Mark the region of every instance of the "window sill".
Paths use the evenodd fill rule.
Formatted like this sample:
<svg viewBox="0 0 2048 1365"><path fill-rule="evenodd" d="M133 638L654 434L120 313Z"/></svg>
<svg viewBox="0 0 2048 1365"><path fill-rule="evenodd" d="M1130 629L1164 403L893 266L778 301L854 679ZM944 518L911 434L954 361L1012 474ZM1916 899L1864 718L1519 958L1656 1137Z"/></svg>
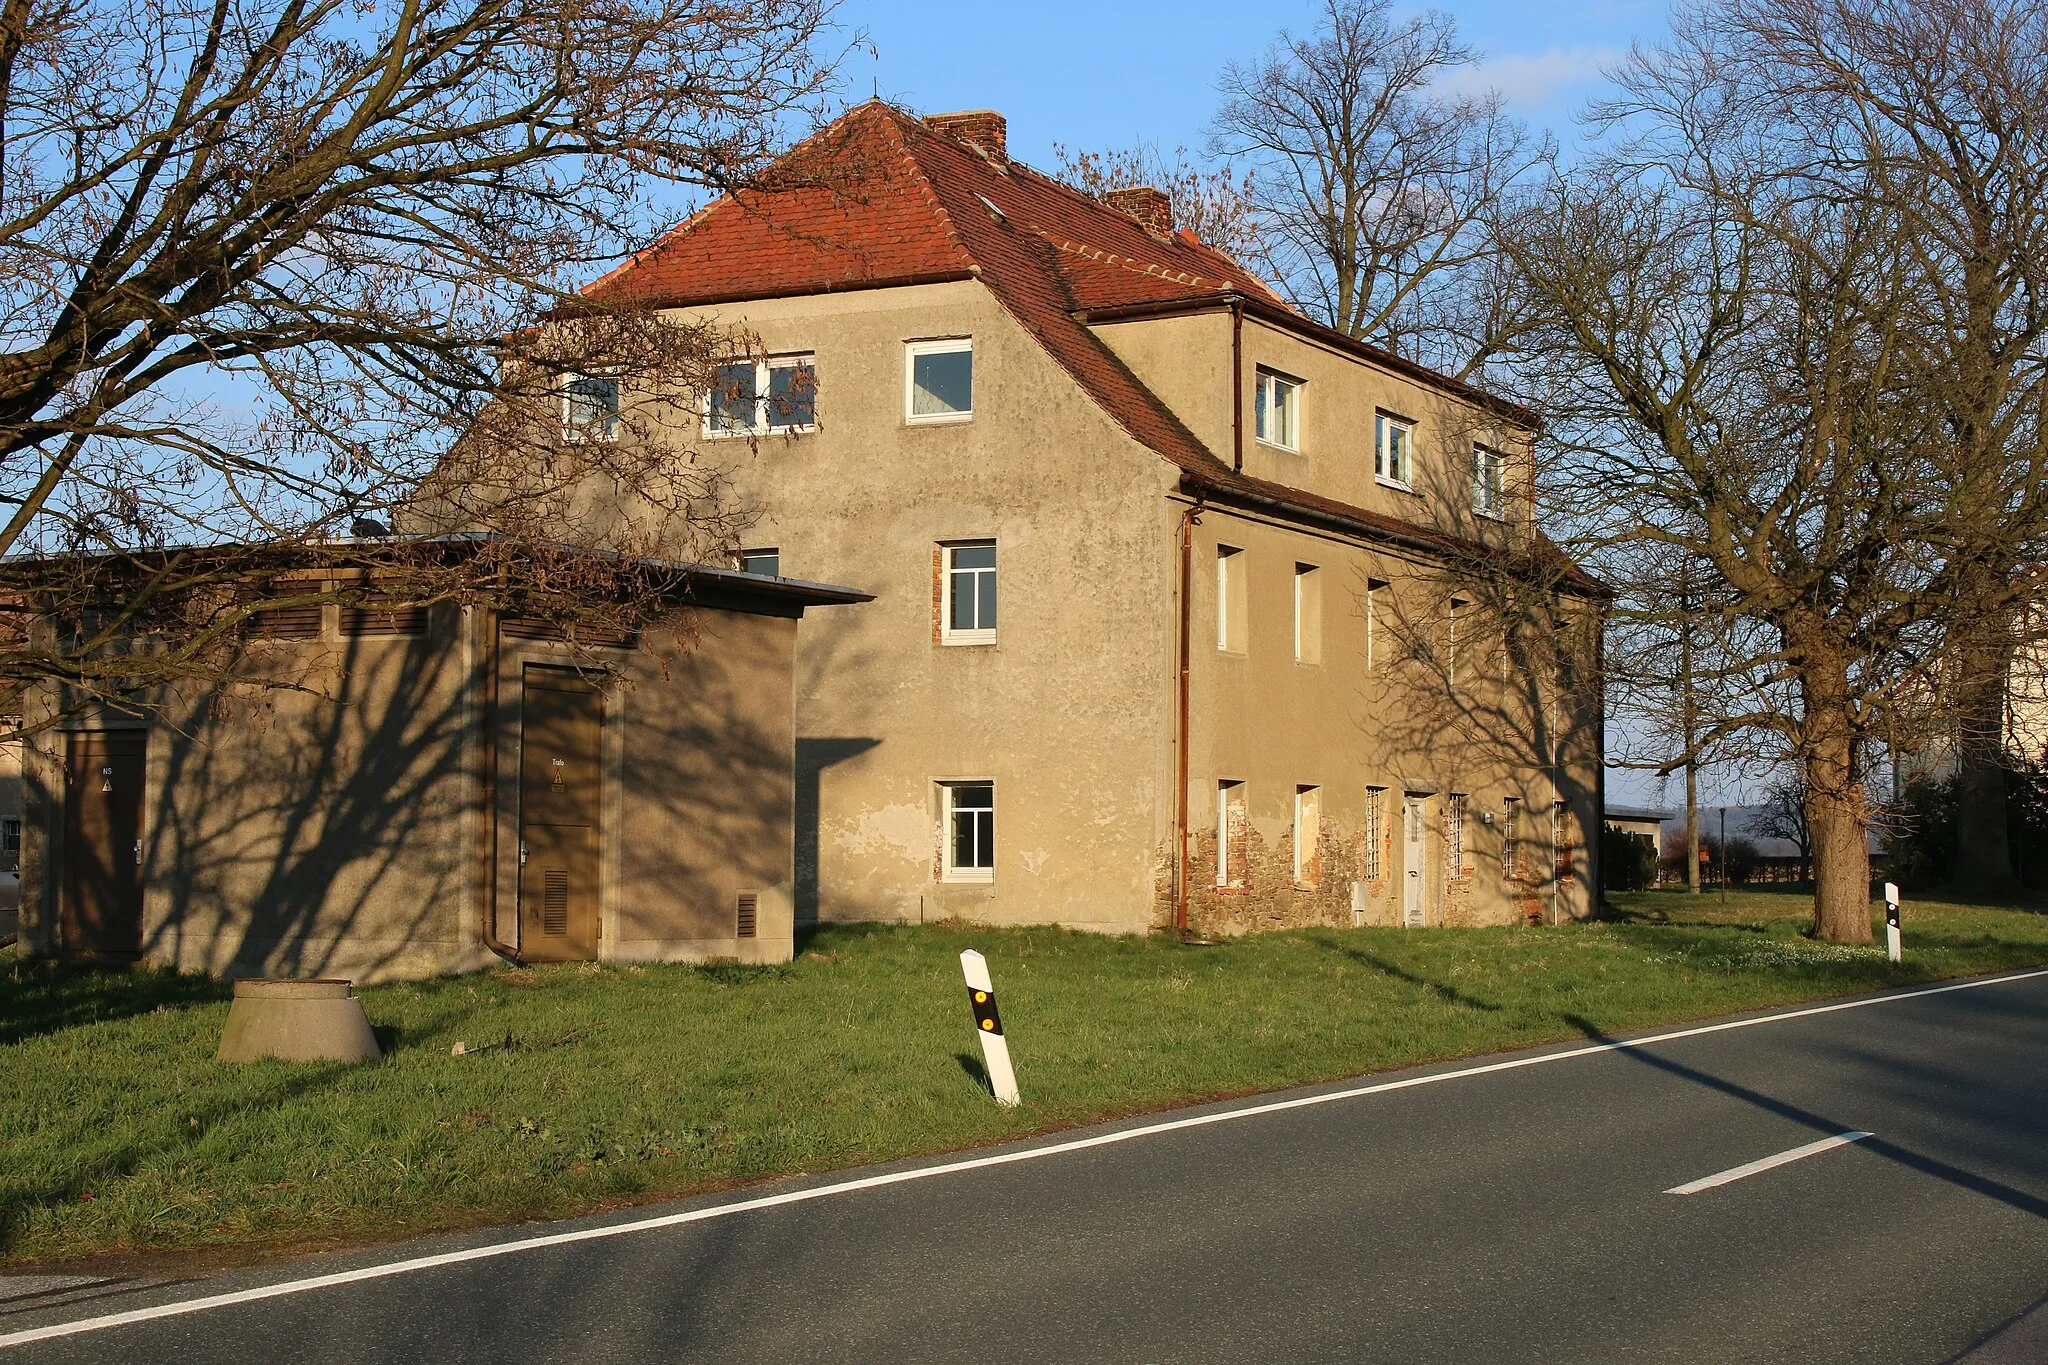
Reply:
<svg viewBox="0 0 2048 1365"><path fill-rule="evenodd" d="M974 414L970 411L961 413L918 415L906 415L905 426L936 426L964 424L973 421Z"/></svg>
<svg viewBox="0 0 2048 1365"><path fill-rule="evenodd" d="M596 436L570 429L562 429L561 434L561 443L567 445L600 444L617 444L620 438L617 433Z"/></svg>
<svg viewBox="0 0 2048 1365"><path fill-rule="evenodd" d="M776 436L793 436L814 433L818 428L814 425L771 427L753 429L713 429L705 426L702 431L702 438L709 440L760 438Z"/></svg>
<svg viewBox="0 0 2048 1365"><path fill-rule="evenodd" d="M1299 445L1287 445L1272 441L1265 438L1255 436L1255 444L1264 448L1288 454L1297 455L1302 454Z"/></svg>
<svg viewBox="0 0 2048 1365"><path fill-rule="evenodd" d="M941 885L991 886L994 881L993 869L980 870L976 869L949 869L941 878Z"/></svg>
<svg viewBox="0 0 2048 1365"><path fill-rule="evenodd" d="M947 647L964 646L994 646L997 642L997 632L993 630L983 631L947 631L942 634L940 644Z"/></svg>
<svg viewBox="0 0 2048 1365"><path fill-rule="evenodd" d="M1497 522L1505 524L1510 520L1504 511L1492 510L1475 506L1474 511L1475 515Z"/></svg>
<svg viewBox="0 0 2048 1365"><path fill-rule="evenodd" d="M1382 475L1375 475L1376 483L1380 486L1416 496L1420 496L1411 484L1392 479Z"/></svg>

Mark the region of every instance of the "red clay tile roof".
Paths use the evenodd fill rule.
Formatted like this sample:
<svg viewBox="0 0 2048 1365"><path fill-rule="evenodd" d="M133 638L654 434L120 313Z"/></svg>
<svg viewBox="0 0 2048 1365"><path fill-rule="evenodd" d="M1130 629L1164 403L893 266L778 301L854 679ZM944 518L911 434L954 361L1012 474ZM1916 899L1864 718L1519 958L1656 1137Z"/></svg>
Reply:
<svg viewBox="0 0 2048 1365"><path fill-rule="evenodd" d="M877 100L861 106L795 148L771 169L763 188L721 197L586 289L585 295L615 305L666 307L977 278L1104 411L1138 441L1183 469L1189 490L1250 497L1444 550L1485 548L1438 531L1242 474L1207 449L1075 314L1244 296L1269 317L1299 315L1227 255L1180 231L1168 239L1153 236L1127 215L1019 163L990 155Z"/></svg>

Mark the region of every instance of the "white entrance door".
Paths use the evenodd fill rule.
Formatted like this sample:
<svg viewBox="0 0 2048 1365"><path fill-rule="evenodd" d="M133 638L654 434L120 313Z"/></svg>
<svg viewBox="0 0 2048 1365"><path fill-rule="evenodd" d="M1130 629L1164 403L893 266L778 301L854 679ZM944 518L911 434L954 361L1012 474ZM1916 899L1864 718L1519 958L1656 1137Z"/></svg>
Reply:
<svg viewBox="0 0 2048 1365"><path fill-rule="evenodd" d="M1403 925L1412 927L1425 925L1425 823L1426 797L1410 795L1404 797Z"/></svg>

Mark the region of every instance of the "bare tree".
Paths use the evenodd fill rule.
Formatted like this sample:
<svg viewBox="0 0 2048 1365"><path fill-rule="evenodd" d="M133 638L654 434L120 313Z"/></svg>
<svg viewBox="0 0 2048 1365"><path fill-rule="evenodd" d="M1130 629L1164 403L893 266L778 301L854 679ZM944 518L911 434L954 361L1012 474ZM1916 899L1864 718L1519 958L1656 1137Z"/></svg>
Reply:
<svg viewBox="0 0 2048 1365"><path fill-rule="evenodd" d="M1750 831L1760 835L1787 840L1797 846L1800 863L1800 880L1809 877L1812 852L1811 837L1806 815L1806 804L1803 786L1795 775L1774 781L1765 788L1763 802L1749 823Z"/></svg>
<svg viewBox="0 0 2048 1365"><path fill-rule="evenodd" d="M1505 115L1499 94L1450 95L1444 83L1473 60L1449 17L1431 10L1396 22L1391 0L1325 0L1318 28L1302 38L1283 32L1271 50L1250 65L1230 64L1218 82L1224 101L1210 128L1209 149L1215 156L1245 160L1258 231L1257 259L1300 308L1337 330L1462 376L1489 355L1500 316L1486 304L1485 274L1492 256L1487 222L1514 185L1551 156L1552 145Z"/></svg>
<svg viewBox="0 0 2048 1365"><path fill-rule="evenodd" d="M1671 604L1656 593L1674 563L1712 584L1718 603L1712 675L1720 684L1694 744L1741 736L1802 772L1815 867L1817 933L1842 942L1869 939L1866 772L1892 718L1888 700L1904 676L1979 678L1984 623L2012 620L2028 589L2013 567L2037 562L2048 542L2048 472L2037 267L2048 260L2048 144L2039 136L2043 23L2033 6L1875 0L1729 0L1681 15L1669 46L1637 52L1618 76L1624 94L1602 112L1619 145L1612 155L1559 182L1505 237L1531 320L1521 371L1554 413L1552 483L1573 489L1587 554L1632 588L1633 621L1669 636ZM1936 212L1952 179L2010 180L1998 214ZM1941 132L1952 91L1993 92ZM1970 75L1936 55L1969 53ZM1667 572L1633 573L1652 559Z"/></svg>
<svg viewBox="0 0 2048 1365"><path fill-rule="evenodd" d="M573 548L623 558L698 550L726 539L706 475L634 434L702 382L706 357L745 341L649 314L611 313L575 293L577 278L645 242L662 220L651 189L720 190L747 183L785 133L829 92L828 0L411 0L347 4L337 0L3 0L0 13L0 494L9 606L69 625L16 637L0 654L0 682L62 681L85 700L129 699L168 677L249 677L226 660L245 619L267 604L252 578L337 555L331 538L462 527L480 542L534 553L370 553L384 594L413 600L507 589L533 555ZM667 515L637 541L578 489L628 487ZM547 598L569 559L559 555L529 585ZM288 595L335 600L301 577ZM144 634L149 650L113 649L112 642Z"/></svg>
<svg viewBox="0 0 2048 1365"><path fill-rule="evenodd" d="M1253 258L1258 238L1252 207L1252 175L1238 176L1229 165L1209 169L1197 164L1185 147L1177 147L1169 157L1149 143L1101 152L1073 151L1058 143L1053 144L1059 179L1095 197L1125 188L1150 187L1167 194L1176 227L1188 230L1201 241L1241 260Z"/></svg>

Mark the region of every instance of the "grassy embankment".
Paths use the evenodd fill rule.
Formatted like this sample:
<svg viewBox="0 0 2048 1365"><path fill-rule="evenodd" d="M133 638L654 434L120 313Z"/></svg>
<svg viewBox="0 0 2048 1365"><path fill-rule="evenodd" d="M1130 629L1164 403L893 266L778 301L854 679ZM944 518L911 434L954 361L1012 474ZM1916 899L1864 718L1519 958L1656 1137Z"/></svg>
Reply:
<svg viewBox="0 0 2048 1365"><path fill-rule="evenodd" d="M0 1260L17 1265L136 1253L195 1252L216 1260L581 1210L722 1184L989 1142L1103 1116L1527 1044L2048 961L2048 912L1924 903L1907 906L1907 962L1801 938L1811 901L1788 894L1738 893L1729 901L1652 892L1623 898L1622 921L1558 929L1301 931L1190 949L1165 940L949 927L825 929L785 968L560 966L365 990L364 1005L389 1054L375 1065L218 1064L212 1056L228 1007L221 983L155 974L103 975L0 958L0 1029L9 1078L0 1093ZM1015 1113L996 1110L982 1089L956 958L969 945L990 955L1027 1103ZM505 1038L513 1045L458 1058L450 1045Z"/></svg>

